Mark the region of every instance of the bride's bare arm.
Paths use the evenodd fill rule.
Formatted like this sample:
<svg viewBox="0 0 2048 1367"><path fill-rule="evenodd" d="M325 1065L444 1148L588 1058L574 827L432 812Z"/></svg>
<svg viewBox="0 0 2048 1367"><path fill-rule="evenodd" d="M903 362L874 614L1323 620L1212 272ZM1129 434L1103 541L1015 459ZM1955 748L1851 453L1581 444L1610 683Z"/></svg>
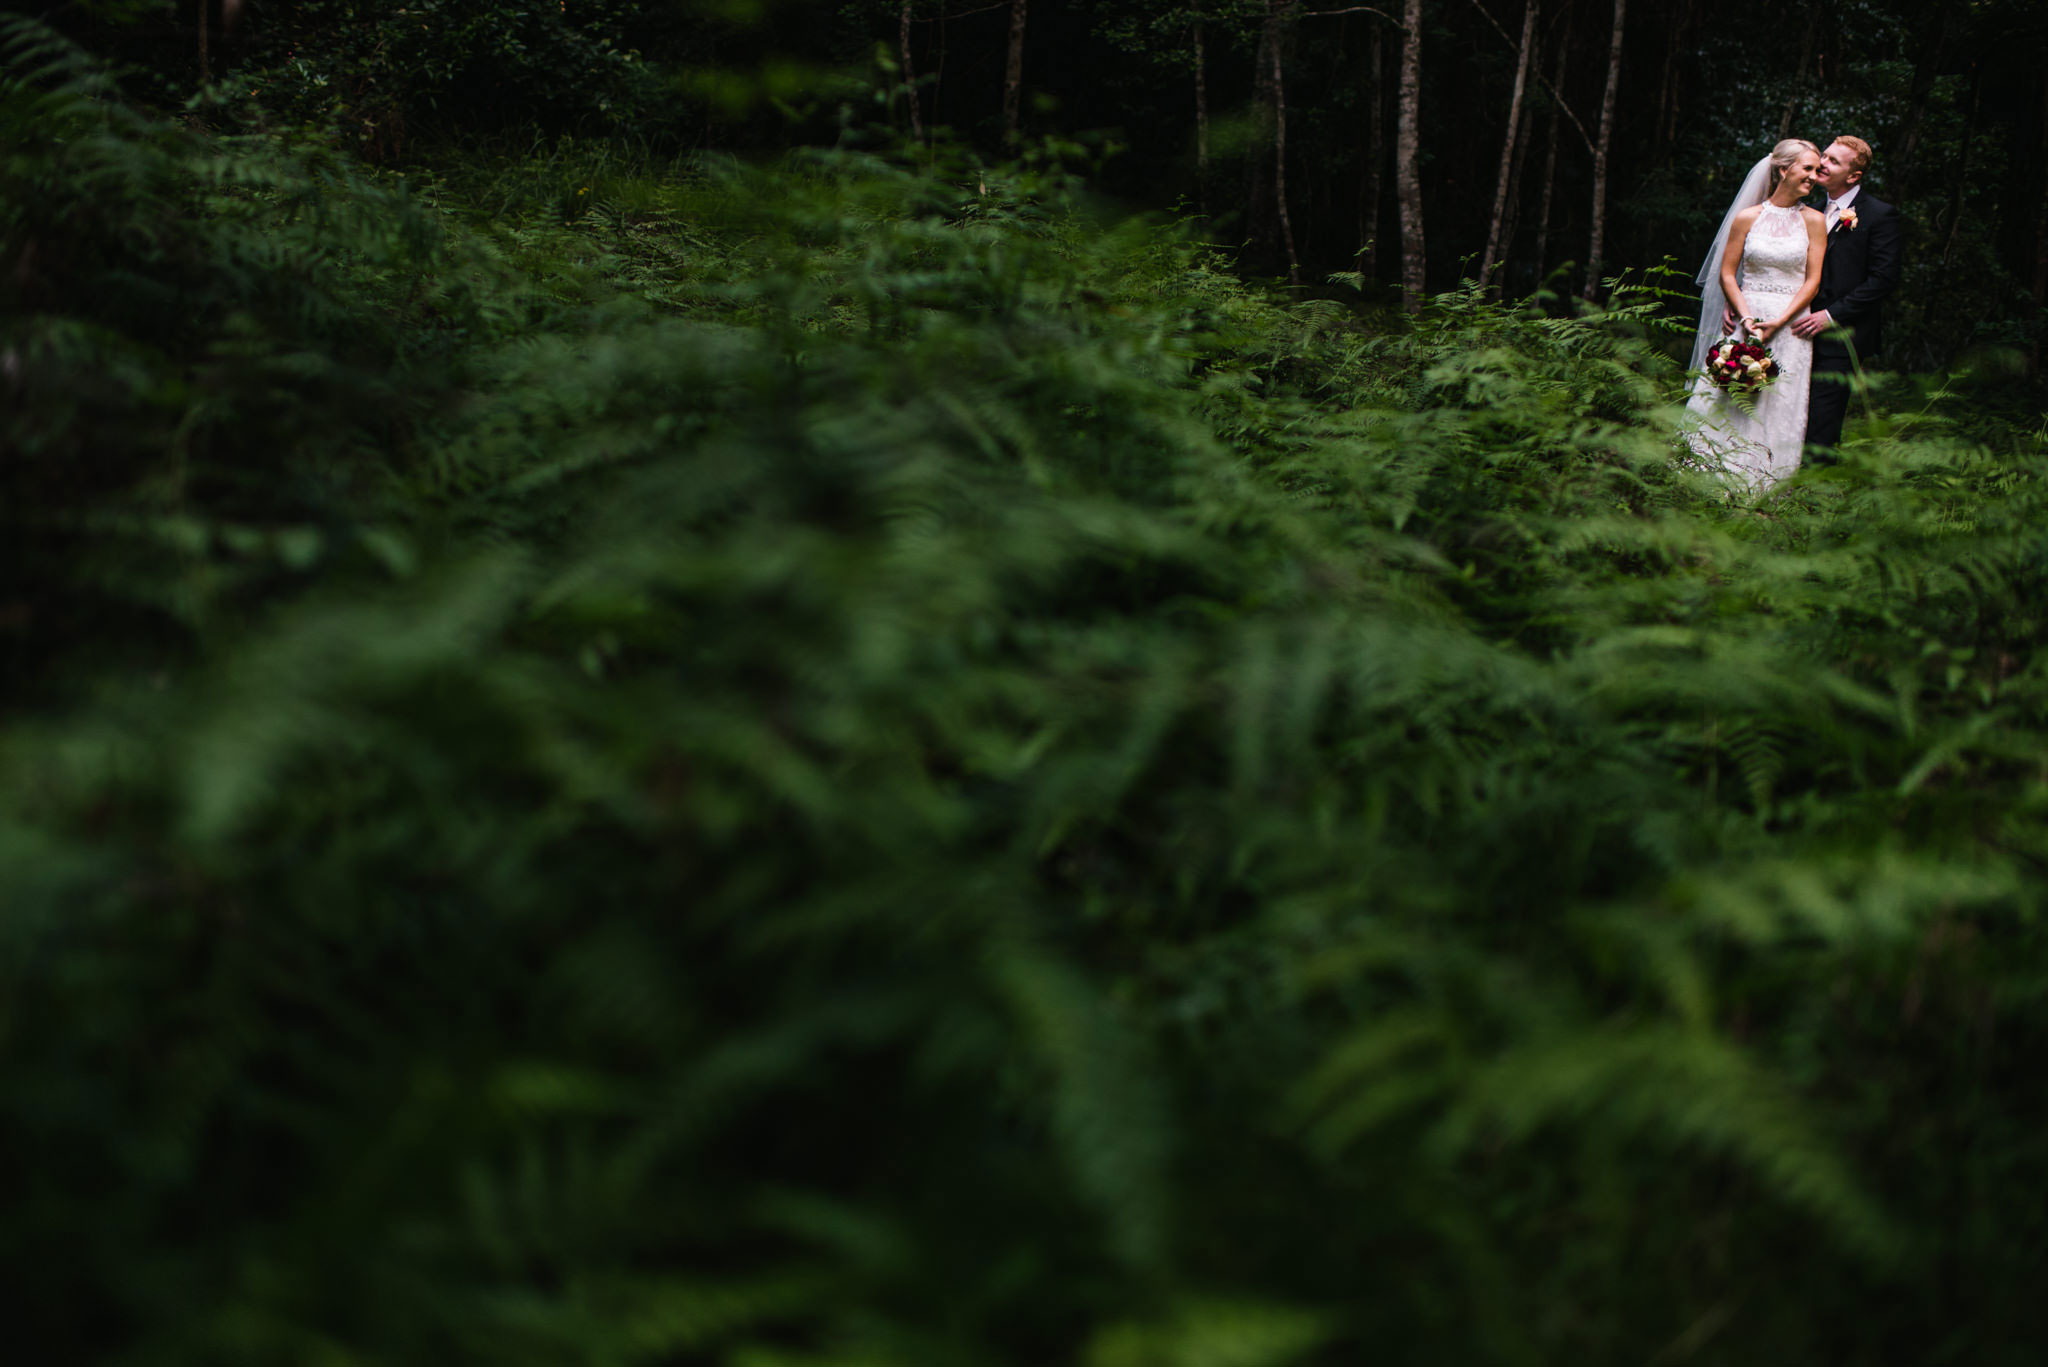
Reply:
<svg viewBox="0 0 2048 1367"><path fill-rule="evenodd" d="M1758 215L1760 206L1755 206L1741 210L1732 220L1720 270L1723 293L1735 318L1739 320L1747 319L1749 315L1747 303L1737 284L1738 271L1748 233Z"/></svg>

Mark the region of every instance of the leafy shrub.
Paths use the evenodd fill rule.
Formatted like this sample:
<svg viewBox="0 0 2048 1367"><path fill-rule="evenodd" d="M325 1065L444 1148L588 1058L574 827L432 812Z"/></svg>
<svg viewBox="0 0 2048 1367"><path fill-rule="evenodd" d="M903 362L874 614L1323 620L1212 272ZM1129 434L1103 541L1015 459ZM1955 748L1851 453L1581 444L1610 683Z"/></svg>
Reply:
<svg viewBox="0 0 2048 1367"><path fill-rule="evenodd" d="M20 592L7 605L10 687L36 676L54 653L136 639L142 658L331 561L403 559L391 533L409 514L392 500L401 466L388 460L449 399L465 349L487 339L517 307L474 252L465 253L400 180L372 178L357 164L259 135L221 140L131 110L92 64L38 27L9 18L0 32L11 65L0 85L0 259L7 260L0 360L10 398L0 431L11 456L0 478L0 529Z"/></svg>
<svg viewBox="0 0 2048 1367"><path fill-rule="evenodd" d="M634 7L613 3L563 5L542 0L412 0L396 8L363 5L354 0L301 0L257 29L252 50L220 97L231 111L252 100L266 120L330 130L374 160L402 160L412 139L461 131L531 128L593 132L638 127L656 102L657 80L618 39Z"/></svg>

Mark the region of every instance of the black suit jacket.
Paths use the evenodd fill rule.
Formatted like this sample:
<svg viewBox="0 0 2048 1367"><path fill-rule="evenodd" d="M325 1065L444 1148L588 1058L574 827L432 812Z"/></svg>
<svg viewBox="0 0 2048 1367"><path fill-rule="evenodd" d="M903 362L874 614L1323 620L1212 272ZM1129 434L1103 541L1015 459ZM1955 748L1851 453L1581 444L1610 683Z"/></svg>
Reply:
<svg viewBox="0 0 2048 1367"><path fill-rule="evenodd" d="M1835 323L1852 329L1857 356L1867 360L1882 349L1882 302L1898 284L1901 272L1903 223L1895 207L1863 191L1851 202L1858 221L1853 229L1840 222L1828 236L1819 287L1810 307L1815 313L1826 309ZM1824 337L1816 342L1818 355L1841 357L1848 355L1844 341Z"/></svg>

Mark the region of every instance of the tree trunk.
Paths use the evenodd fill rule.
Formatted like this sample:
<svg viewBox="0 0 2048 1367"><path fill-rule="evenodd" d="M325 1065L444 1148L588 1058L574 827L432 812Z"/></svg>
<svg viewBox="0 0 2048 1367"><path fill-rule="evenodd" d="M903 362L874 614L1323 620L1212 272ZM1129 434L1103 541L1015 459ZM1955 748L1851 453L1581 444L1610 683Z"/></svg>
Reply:
<svg viewBox="0 0 2048 1367"><path fill-rule="evenodd" d="M1197 200L1199 213L1206 219L1208 215L1207 185L1209 166L1209 129L1204 24L1196 22L1193 27L1196 129L1197 147Z"/></svg>
<svg viewBox="0 0 2048 1367"><path fill-rule="evenodd" d="M919 97L914 76L912 46L913 0L902 0L899 16L899 49L903 87L907 102L912 139L922 144L923 136Z"/></svg>
<svg viewBox="0 0 2048 1367"><path fill-rule="evenodd" d="M1402 240L1402 284L1405 308L1411 313L1420 313L1426 281L1426 262L1419 168L1419 120L1422 25L1421 0L1405 0L1396 145L1396 177Z"/></svg>
<svg viewBox="0 0 2048 1367"><path fill-rule="evenodd" d="M1269 0L1270 10L1279 18L1274 40L1268 47L1274 104L1275 204L1282 242L1288 260L1290 286L1300 288L1301 277L1289 210L1286 177L1287 162L1286 145L1287 122L1282 55L1284 33L1300 0Z"/></svg>
<svg viewBox="0 0 2048 1367"><path fill-rule="evenodd" d="M1822 0L1811 0L1808 21L1794 78L1790 83L1788 95L1777 138L1781 141L1789 137L1801 95L1809 77L1822 17Z"/></svg>
<svg viewBox="0 0 2048 1367"><path fill-rule="evenodd" d="M197 9L198 20L197 27L197 51L200 81L203 87L211 82L209 46L209 8L211 0L198 0Z"/></svg>
<svg viewBox="0 0 2048 1367"><path fill-rule="evenodd" d="M1513 246L1519 223L1519 215L1528 149L1535 120L1532 113L1522 118L1517 133L1513 152L1505 215L1501 230L1500 263L1503 294L1505 290L1508 265L1513 259Z"/></svg>
<svg viewBox="0 0 2048 1367"><path fill-rule="evenodd" d="M1560 97L1552 110L1547 131L1547 142L1535 253L1538 280L1544 279L1548 268L1548 250L1554 198L1555 178L1560 126L1565 118L1562 102ZM1554 93L1562 91L1567 73L1567 61L1570 49L1570 35L1568 27L1560 38L1554 77L1551 84Z"/></svg>
<svg viewBox="0 0 2048 1367"><path fill-rule="evenodd" d="M1608 69L1597 142L1594 152L1591 237L1584 294L1588 300L1597 298L1603 261L1608 157L1611 145L1620 75L1626 0L1615 0Z"/></svg>
<svg viewBox="0 0 2048 1367"><path fill-rule="evenodd" d="M1021 127L1020 122L1021 88L1024 37L1026 24L1027 0L1011 0L1010 22L1004 92L1004 136L1006 145L1014 147L1019 140Z"/></svg>
<svg viewBox="0 0 2048 1367"><path fill-rule="evenodd" d="M1385 66L1382 30L1376 23L1371 30L1369 63L1371 79L1365 158L1359 192L1359 232L1360 244L1358 267L1361 274L1375 278L1377 274L1382 169L1384 165L1384 128Z"/></svg>
<svg viewBox="0 0 2048 1367"><path fill-rule="evenodd" d="M1493 270L1500 258L1503 225L1506 214L1511 180L1538 14L1538 0L1525 0L1525 14L1505 131L1487 240L1481 264L1480 280L1483 288L1494 289Z"/></svg>

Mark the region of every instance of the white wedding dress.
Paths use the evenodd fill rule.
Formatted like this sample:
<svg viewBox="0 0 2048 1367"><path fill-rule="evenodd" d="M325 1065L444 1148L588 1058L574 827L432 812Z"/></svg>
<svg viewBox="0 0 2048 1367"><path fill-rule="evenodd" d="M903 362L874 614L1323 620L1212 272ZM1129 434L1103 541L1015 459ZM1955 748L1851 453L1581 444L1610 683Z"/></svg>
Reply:
<svg viewBox="0 0 2048 1367"><path fill-rule="evenodd" d="M1746 399L1735 397L1702 376L1696 378L1688 409L1698 423L1684 438L1693 451L1760 493L1798 469L1807 416L1813 342L1794 336L1788 323L1768 343L1781 373L1768 387ZM1800 206L1781 207L1765 201L1750 228L1738 270L1738 281L1752 316L1767 320L1781 316L1805 278L1809 238Z"/></svg>

